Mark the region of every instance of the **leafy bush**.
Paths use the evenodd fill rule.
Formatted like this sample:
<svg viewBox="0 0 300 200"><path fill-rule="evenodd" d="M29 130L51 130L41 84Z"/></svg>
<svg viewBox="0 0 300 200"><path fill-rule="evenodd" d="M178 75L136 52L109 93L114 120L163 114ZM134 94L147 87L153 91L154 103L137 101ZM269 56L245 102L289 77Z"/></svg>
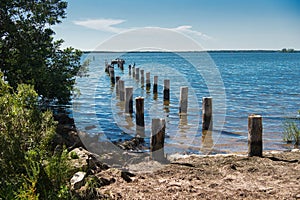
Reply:
<svg viewBox="0 0 300 200"><path fill-rule="evenodd" d="M0 164L0 199L70 199L70 195L67 183L70 177L69 170L67 163L67 152L62 150L53 154L49 151L51 142L55 133L55 128L56 124L53 119L52 113L48 111L42 113L38 106L38 96L32 86L23 84L18 86L18 90L14 91L7 83L3 81L1 71L0 74Z"/></svg>

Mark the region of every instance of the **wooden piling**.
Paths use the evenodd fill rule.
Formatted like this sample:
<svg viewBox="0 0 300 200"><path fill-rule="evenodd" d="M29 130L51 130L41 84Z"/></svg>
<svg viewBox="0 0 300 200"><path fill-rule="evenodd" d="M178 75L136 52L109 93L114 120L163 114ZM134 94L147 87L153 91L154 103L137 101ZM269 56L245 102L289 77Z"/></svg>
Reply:
<svg viewBox="0 0 300 200"><path fill-rule="evenodd" d="M163 100L165 101L169 101L170 99L170 81L171 80L168 79L164 80L164 88L163 92L164 96L163 94Z"/></svg>
<svg viewBox="0 0 300 200"><path fill-rule="evenodd" d="M151 86L150 79L150 72L146 72L146 90L149 91Z"/></svg>
<svg viewBox="0 0 300 200"><path fill-rule="evenodd" d="M136 133L138 137L144 137L145 126L144 117L144 98L142 97L137 97L135 98L136 104Z"/></svg>
<svg viewBox="0 0 300 200"><path fill-rule="evenodd" d="M133 65L132 70L132 77L135 78L135 67Z"/></svg>
<svg viewBox="0 0 300 200"><path fill-rule="evenodd" d="M125 87L125 113L131 113L129 114L133 113L133 87Z"/></svg>
<svg viewBox="0 0 300 200"><path fill-rule="evenodd" d="M157 90L158 86L158 76L154 76L153 90L153 93L156 94L157 94L158 88Z"/></svg>
<svg viewBox="0 0 300 200"><path fill-rule="evenodd" d="M110 79L112 84L115 84L115 80L114 69L113 67L110 67L109 70Z"/></svg>
<svg viewBox="0 0 300 200"><path fill-rule="evenodd" d="M109 65L107 61L105 61L105 72L109 73L108 69L109 67Z"/></svg>
<svg viewBox="0 0 300 200"><path fill-rule="evenodd" d="M202 110L202 130L212 130L213 126L212 109L212 98L210 97L203 97Z"/></svg>
<svg viewBox="0 0 300 200"><path fill-rule="evenodd" d="M125 99L125 84L124 80L119 80L119 91L120 101L124 101Z"/></svg>
<svg viewBox="0 0 300 200"><path fill-rule="evenodd" d="M262 117L263 116L259 115L252 114L248 116L248 156L258 156L262 157L263 147L262 136L263 128L262 121Z"/></svg>
<svg viewBox="0 0 300 200"><path fill-rule="evenodd" d="M124 62L123 61L119 61L118 64L121 70L123 71L124 69Z"/></svg>
<svg viewBox="0 0 300 200"><path fill-rule="evenodd" d="M129 70L129 77L131 74L131 65L128 66Z"/></svg>
<svg viewBox="0 0 300 200"><path fill-rule="evenodd" d="M141 78L141 85L143 88L144 84L144 70L142 69L140 70Z"/></svg>
<svg viewBox="0 0 300 200"><path fill-rule="evenodd" d="M187 114L188 102L188 87L184 86L186 87L180 87L180 92L179 113L182 114Z"/></svg>
<svg viewBox="0 0 300 200"><path fill-rule="evenodd" d="M116 76L116 96L119 96L119 84L120 76Z"/></svg>
<svg viewBox="0 0 300 200"><path fill-rule="evenodd" d="M165 130L165 119L161 119L155 118L156 119L152 119L151 135L150 144L150 155L151 159L158 161L164 161L165 159L164 152L164 148Z"/></svg>
<svg viewBox="0 0 300 200"><path fill-rule="evenodd" d="M135 68L135 78L138 82L139 80L139 68Z"/></svg>

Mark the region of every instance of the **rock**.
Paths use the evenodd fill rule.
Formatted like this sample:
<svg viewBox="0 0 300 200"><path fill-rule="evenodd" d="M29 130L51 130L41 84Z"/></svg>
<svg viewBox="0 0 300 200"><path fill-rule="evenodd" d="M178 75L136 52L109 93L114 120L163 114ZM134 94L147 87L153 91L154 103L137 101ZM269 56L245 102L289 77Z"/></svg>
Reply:
<svg viewBox="0 0 300 200"><path fill-rule="evenodd" d="M98 159L97 155L94 154L80 147L78 148L76 148L69 152L69 156L71 159L70 161L72 166L74 166L76 170L89 171L90 169L92 173L97 173L101 171L109 168L109 167L100 161Z"/></svg>
<svg viewBox="0 0 300 200"><path fill-rule="evenodd" d="M87 171L88 169L88 160L90 152L82 148L76 148L69 152L69 156L71 159L70 161L72 166L77 170ZM70 156L73 155L77 155L78 158L77 159L73 159L71 158L75 156Z"/></svg>
<svg viewBox="0 0 300 200"><path fill-rule="evenodd" d="M54 115L54 119L56 122L57 120L59 124L74 124L74 119L70 117L65 113L62 113Z"/></svg>
<svg viewBox="0 0 300 200"><path fill-rule="evenodd" d="M84 180L86 173L84 172L80 172L82 171L75 173L71 179L70 181L71 185L71 188L75 190L79 189L85 184L85 180Z"/></svg>
<svg viewBox="0 0 300 200"><path fill-rule="evenodd" d="M129 177L134 177L135 175L129 172L123 171L121 171L121 177L127 182L132 182L132 179Z"/></svg>
<svg viewBox="0 0 300 200"><path fill-rule="evenodd" d="M300 149L292 149L291 152L300 152Z"/></svg>
<svg viewBox="0 0 300 200"><path fill-rule="evenodd" d="M130 140L122 142L123 141L115 142L113 143L118 146L123 150L133 150L137 151L145 149L144 148L143 144L144 145L145 143L144 138L135 137Z"/></svg>
<svg viewBox="0 0 300 200"><path fill-rule="evenodd" d="M57 145L65 145L67 146L69 150L78 147L84 147L83 143L82 143L80 138L78 134L74 123L74 119L69 117L67 114L58 114L54 115L54 120L59 122L56 128L56 135L54 139L53 144L54 148Z"/></svg>

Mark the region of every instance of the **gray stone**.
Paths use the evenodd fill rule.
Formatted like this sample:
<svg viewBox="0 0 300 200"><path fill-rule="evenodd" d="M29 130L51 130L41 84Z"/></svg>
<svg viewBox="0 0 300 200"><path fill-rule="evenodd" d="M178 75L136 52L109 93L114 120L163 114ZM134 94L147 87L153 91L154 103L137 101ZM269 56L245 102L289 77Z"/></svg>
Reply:
<svg viewBox="0 0 300 200"><path fill-rule="evenodd" d="M85 177L86 173L84 172L78 172L74 174L70 181L71 185L71 188L75 190L80 189L85 183Z"/></svg>

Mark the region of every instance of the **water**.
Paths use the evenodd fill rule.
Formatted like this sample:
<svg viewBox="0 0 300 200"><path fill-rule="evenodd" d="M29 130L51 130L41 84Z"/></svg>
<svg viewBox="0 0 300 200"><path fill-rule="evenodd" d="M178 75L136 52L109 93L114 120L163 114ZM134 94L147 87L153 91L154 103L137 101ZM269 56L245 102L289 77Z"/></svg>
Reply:
<svg viewBox="0 0 300 200"><path fill-rule="evenodd" d="M209 54L209 58L205 53L194 52L177 54L173 53L135 52L137 53L97 53L85 54L82 59L90 58L89 77L77 79L77 86L83 95L73 100L73 113L77 127L90 135L100 135L99 140L114 141L126 140L135 136L135 115L124 114L124 102L120 102L111 83L109 78L104 72L104 66L105 60L111 60L121 56L126 62L123 72L115 66L115 74L125 81L125 86L134 86L134 98L142 95L145 99L145 131L147 145L149 141L152 118L166 118L166 149L167 153L218 153L243 152L247 151L247 116L252 113L263 115L263 128L264 150L279 150L290 148L282 142L283 123L286 117L296 116L300 106L300 53L260 53L256 52L250 53L243 52L227 53L215 52ZM215 130L212 135L203 136L201 128L201 113L202 97L213 96L215 116L214 122ZM129 74L128 65L134 63L139 68L151 73L151 83L153 83L153 75L159 75L158 95L156 100L151 90L147 92L145 88ZM179 92L180 86L189 86L189 99L188 114L185 118L178 116ZM170 79L171 85L171 99L169 105L164 105L162 98L163 79ZM192 64L194 60L201 68L199 73ZM214 63L221 77L213 70L212 64ZM217 81L219 77L223 84Z"/></svg>

